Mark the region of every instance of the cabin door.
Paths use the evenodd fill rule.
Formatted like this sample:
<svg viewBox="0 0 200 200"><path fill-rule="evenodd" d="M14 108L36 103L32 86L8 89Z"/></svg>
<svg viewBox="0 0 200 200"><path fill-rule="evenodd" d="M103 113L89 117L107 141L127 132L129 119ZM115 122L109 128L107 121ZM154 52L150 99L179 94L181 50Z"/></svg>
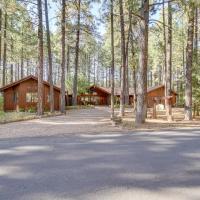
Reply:
<svg viewBox="0 0 200 200"><path fill-rule="evenodd" d="M13 92L13 96L14 110L20 111L19 110L19 97L18 90L15 89Z"/></svg>

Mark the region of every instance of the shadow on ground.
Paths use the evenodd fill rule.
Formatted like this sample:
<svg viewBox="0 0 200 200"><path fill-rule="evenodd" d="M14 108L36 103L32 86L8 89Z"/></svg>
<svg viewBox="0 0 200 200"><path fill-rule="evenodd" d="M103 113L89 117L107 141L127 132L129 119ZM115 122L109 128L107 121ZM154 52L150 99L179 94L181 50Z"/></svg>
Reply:
<svg viewBox="0 0 200 200"><path fill-rule="evenodd" d="M114 200L118 199L122 200L137 199L181 199L200 200L200 129L189 130L153 132L123 133L117 132L113 134L108 133L99 135L84 134L64 136L38 137L31 138L27 137L12 139L2 139L0 142L0 199L5 200L9 200L13 199L18 200L62 200L66 199L73 200Z"/></svg>

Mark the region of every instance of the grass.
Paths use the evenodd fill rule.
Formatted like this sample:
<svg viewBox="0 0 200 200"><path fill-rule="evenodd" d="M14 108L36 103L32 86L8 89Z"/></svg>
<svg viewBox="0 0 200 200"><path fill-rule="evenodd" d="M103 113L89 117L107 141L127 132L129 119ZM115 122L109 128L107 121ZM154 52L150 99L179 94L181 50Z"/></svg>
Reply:
<svg viewBox="0 0 200 200"><path fill-rule="evenodd" d="M19 121L26 120L35 119L36 117L35 113L23 112L6 112L0 111L0 123L6 123L10 122Z"/></svg>
<svg viewBox="0 0 200 200"><path fill-rule="evenodd" d="M0 94L0 112L3 111L3 98Z"/></svg>
<svg viewBox="0 0 200 200"><path fill-rule="evenodd" d="M12 122L28 120L35 119L39 118L34 111L33 113L32 110L30 110L27 112L15 112L17 111L9 112L4 112L3 109L3 100L4 99L0 98L0 124L8 123ZM85 109L94 108L94 106L92 105L82 105L80 106L69 106L65 109L67 110L80 109ZM56 112L52 114L53 113L47 112L46 111L42 117L48 117L60 115L60 112Z"/></svg>
<svg viewBox="0 0 200 200"><path fill-rule="evenodd" d="M10 112L6 112L0 111L0 124L8 123L13 122L19 121L23 121L27 120L36 119L41 118L35 114L37 113L29 112L15 112L17 111ZM58 112L53 113L53 114L49 112L45 112L43 116L42 117L42 118L56 116L62 115L60 114L62 113Z"/></svg>

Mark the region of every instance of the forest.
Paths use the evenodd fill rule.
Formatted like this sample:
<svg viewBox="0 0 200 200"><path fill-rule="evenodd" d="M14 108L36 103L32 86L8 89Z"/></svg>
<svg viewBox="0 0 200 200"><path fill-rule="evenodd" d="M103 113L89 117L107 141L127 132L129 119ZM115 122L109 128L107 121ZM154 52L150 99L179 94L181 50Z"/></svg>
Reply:
<svg viewBox="0 0 200 200"><path fill-rule="evenodd" d="M123 116L129 95L129 87L134 89L135 124L143 124L147 116L147 88L163 84L165 88L165 95L163 99L165 103L166 114L168 121L172 120L171 90L176 91L177 95L176 107L184 107L184 119L190 121L195 115L199 115L200 107L200 70L199 47L200 4L199 0L1 0L0 5L0 87L1 87L32 74L38 77L38 98L37 115L43 115L44 110L42 100L43 91L42 80L50 82L50 111L54 113L53 84L61 87L60 112L65 114L65 92L72 93L73 106L77 104L77 96L85 91L88 86L95 85L111 88L111 118L114 118L115 99L114 92L116 87L121 88L119 108L119 116Z"/></svg>

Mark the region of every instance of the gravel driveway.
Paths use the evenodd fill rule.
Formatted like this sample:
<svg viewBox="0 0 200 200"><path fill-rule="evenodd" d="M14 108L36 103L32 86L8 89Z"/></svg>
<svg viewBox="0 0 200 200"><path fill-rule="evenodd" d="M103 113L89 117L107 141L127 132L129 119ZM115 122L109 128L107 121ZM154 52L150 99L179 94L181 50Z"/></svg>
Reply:
<svg viewBox="0 0 200 200"><path fill-rule="evenodd" d="M6 138L25 137L48 136L56 135L56 136L60 135L64 135L86 133L93 133L91 134L100 133L106 131L115 131L120 129L111 127L109 108L105 107L97 107L94 109L87 109L71 110L67 111L66 115L59 116L32 120L28 121L19 122L11 123L3 125L0 125L0 138Z"/></svg>
<svg viewBox="0 0 200 200"><path fill-rule="evenodd" d="M90 110L73 111L66 116L8 124L0 127L0 200L134 200L200 200L200 129L158 132L131 132L123 131L118 128L111 127L108 120L109 114L106 109L100 108Z"/></svg>

